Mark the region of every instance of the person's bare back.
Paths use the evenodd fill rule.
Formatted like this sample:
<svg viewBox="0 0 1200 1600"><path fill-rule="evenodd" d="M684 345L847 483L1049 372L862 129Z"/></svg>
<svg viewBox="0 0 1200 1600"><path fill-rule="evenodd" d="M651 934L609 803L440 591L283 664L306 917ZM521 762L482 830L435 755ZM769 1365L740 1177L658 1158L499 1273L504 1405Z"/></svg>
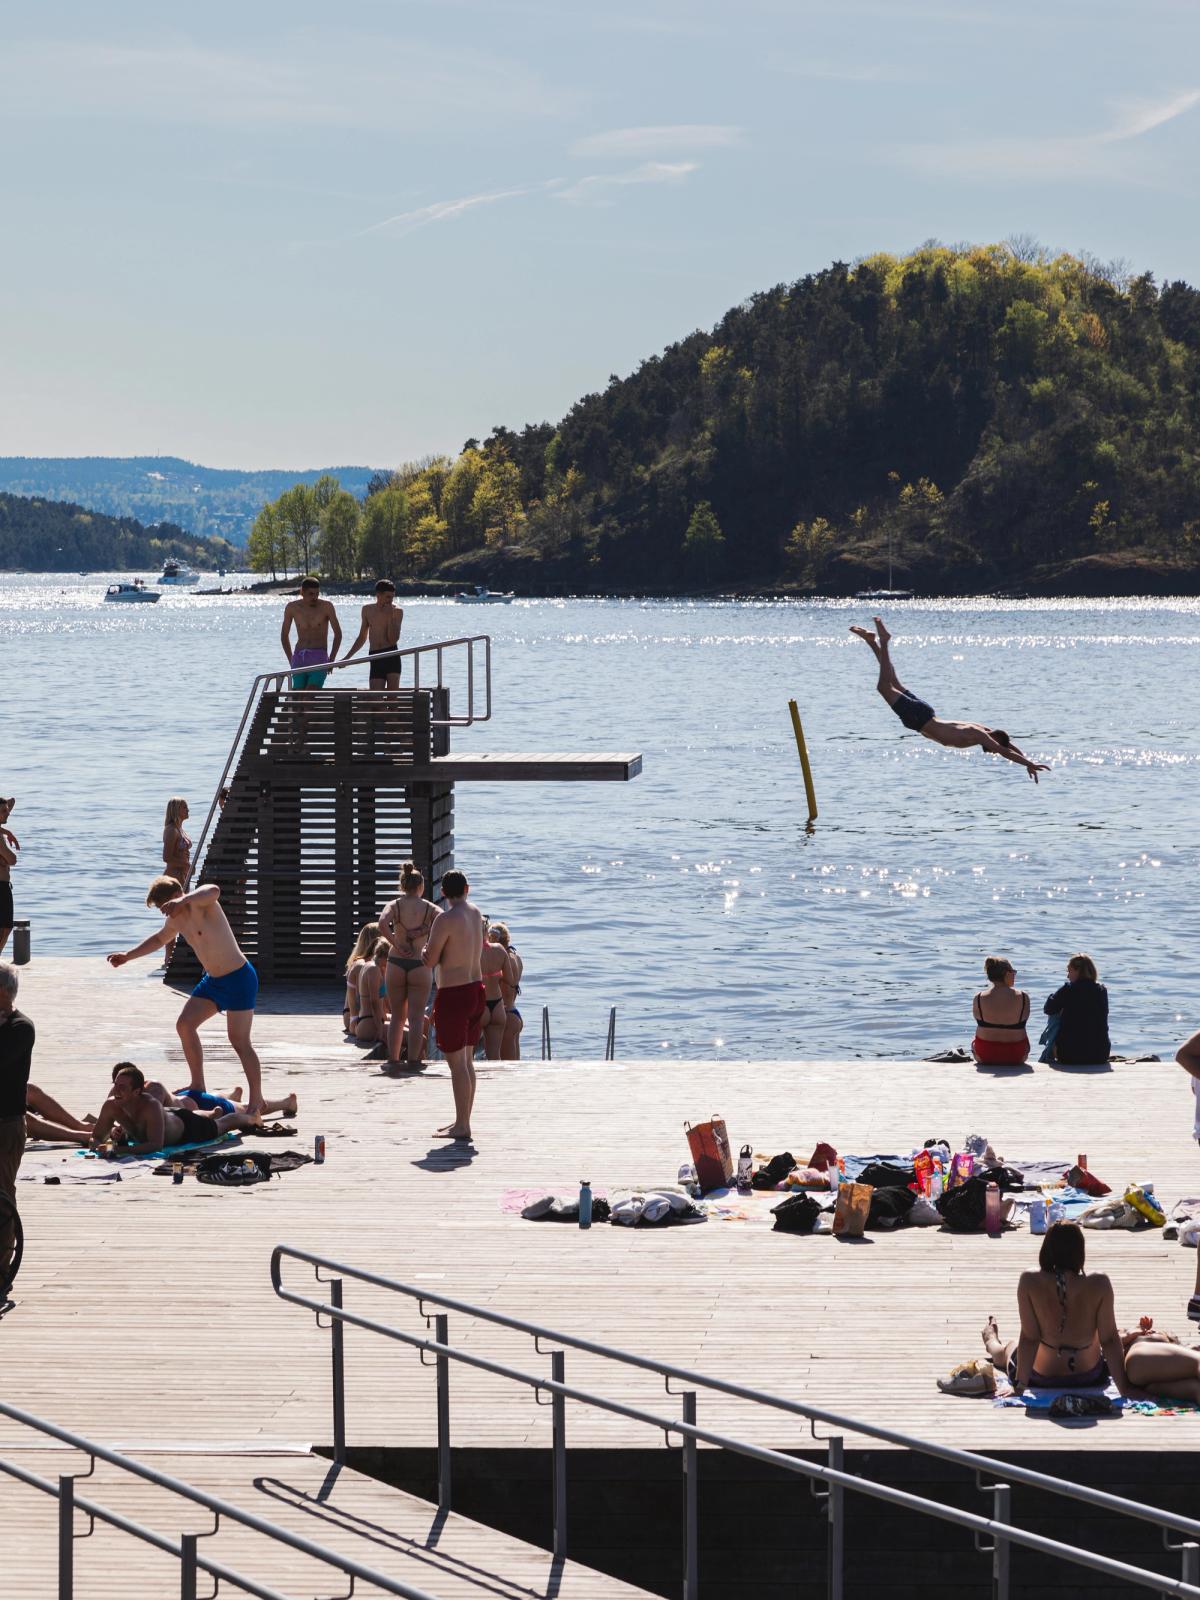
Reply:
<svg viewBox="0 0 1200 1600"><path fill-rule="evenodd" d="M481 960L483 945L483 918L477 907L465 899L451 905L434 920L424 958L426 965L436 966L438 988L451 988L459 985L482 982Z"/></svg>

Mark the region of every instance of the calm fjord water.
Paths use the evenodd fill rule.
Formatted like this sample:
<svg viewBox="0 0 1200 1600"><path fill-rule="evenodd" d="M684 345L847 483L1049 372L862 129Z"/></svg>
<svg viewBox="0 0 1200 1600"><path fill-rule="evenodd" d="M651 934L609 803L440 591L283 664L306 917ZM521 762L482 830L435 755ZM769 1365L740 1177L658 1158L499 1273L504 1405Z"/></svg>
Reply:
<svg viewBox="0 0 1200 1600"><path fill-rule="evenodd" d="M429 600L407 603L403 644L486 630L494 636L494 721L454 735L455 749L623 749L644 753L644 774L630 785L459 786L455 851L484 910L509 921L528 966L525 1001L533 1054L540 1005L550 1005L556 1054L601 1054L610 1004L617 1006L620 1053L772 1057L922 1054L969 1038L969 1002L986 952L1008 953L1038 1007L1076 948L1091 951L1110 986L1115 1048L1165 1050L1200 1021L1197 912L1200 601L904 602L889 612L901 677L941 713L997 723L1054 770L1036 788L1017 767L978 754L951 754L904 730L874 692L874 660L845 630L871 609L861 604L538 601L477 610ZM33 918L35 954L102 953L150 931L143 886L157 868L164 801L174 792L189 796L198 833L254 674L278 663L279 597L167 595L153 608L104 605L102 577L0 576L0 793L17 793L17 913ZM811 750L821 820L810 837L786 701L798 699ZM360 601L336 602L348 626Z"/></svg>

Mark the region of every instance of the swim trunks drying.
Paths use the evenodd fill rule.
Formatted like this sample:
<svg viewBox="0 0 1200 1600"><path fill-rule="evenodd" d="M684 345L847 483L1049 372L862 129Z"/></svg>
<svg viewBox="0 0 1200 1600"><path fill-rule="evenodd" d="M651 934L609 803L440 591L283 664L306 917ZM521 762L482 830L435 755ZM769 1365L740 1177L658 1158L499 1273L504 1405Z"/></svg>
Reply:
<svg viewBox="0 0 1200 1600"><path fill-rule="evenodd" d="M481 981L438 989L434 1003L433 1016L438 1046L444 1052L456 1051L478 1043L486 1008L485 989Z"/></svg>
<svg viewBox="0 0 1200 1600"><path fill-rule="evenodd" d="M935 715L933 708L927 703L903 689L892 704L892 709L907 729L919 732Z"/></svg>
<svg viewBox="0 0 1200 1600"><path fill-rule="evenodd" d="M330 659L327 651L323 648L301 648L293 651L291 659L293 667L299 668L317 666L329 663ZM322 688L328 675L325 671L299 671L292 674L292 689Z"/></svg>
<svg viewBox="0 0 1200 1600"><path fill-rule="evenodd" d="M259 985L256 971L247 960L242 967L229 974L216 978L206 974L192 991L192 996L211 1001L222 1012L254 1010Z"/></svg>

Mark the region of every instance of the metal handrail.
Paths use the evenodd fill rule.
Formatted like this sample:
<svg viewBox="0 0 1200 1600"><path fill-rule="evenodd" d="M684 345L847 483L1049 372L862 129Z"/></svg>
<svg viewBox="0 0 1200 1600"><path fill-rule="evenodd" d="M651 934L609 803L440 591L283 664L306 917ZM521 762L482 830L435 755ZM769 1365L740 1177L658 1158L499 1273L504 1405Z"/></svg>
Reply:
<svg viewBox="0 0 1200 1600"><path fill-rule="evenodd" d="M229 1503L180 1480L0 1400L0 1415L71 1446L92 1459L89 1475L98 1459L177 1495L215 1514L214 1534L222 1520L238 1524L330 1566L352 1579L370 1583L406 1600L434 1600L427 1590L392 1578ZM278 1593L236 1573L196 1550L197 1535L182 1535L179 1544L97 1504L78 1498L74 1493L75 1475L61 1475L58 1485L0 1457L0 1471L52 1495L60 1501L59 1590L63 1593L63 1560L70 1548L63 1529L64 1496L68 1511L78 1509L178 1557L186 1570L188 1563L265 1600L287 1600ZM191 1596L195 1600L194 1569Z"/></svg>
<svg viewBox="0 0 1200 1600"><path fill-rule="evenodd" d="M947 1520L980 1533L991 1533L995 1540L997 1594L1007 1594L1007 1558L1002 1548L1011 1542L1169 1594L1200 1596L1200 1542L1200 1521L972 1452L942 1445L791 1400L544 1327L289 1246L276 1245L269 1266L276 1296L329 1319L337 1335L334 1345L335 1460L345 1460L345 1429L341 1326L347 1323L392 1339L434 1356L438 1372L439 1462L439 1502L449 1509L449 1460L446 1365L451 1359L549 1394L559 1403L568 1398L681 1436L771 1463L830 1485L830 1518L842 1515L833 1491L848 1489ZM656 1373L664 1379L669 1394L671 1378L756 1403L887 1442L975 1471L980 1489L992 1493L1007 1513L1008 1485L983 1482L984 1477L1008 1479L1148 1522L1161 1529L1168 1550L1182 1551L1184 1579L1175 1580L1010 1526L1006 1516L989 1520L840 1471L843 1438L828 1437L831 1465L824 1467L694 1426L695 1390L685 1393L685 1420L669 1419L589 1392L567 1387L562 1380L562 1352L555 1353L556 1368L551 1381L448 1345L446 1316L436 1315L438 1337L432 1341L343 1309L341 1275L416 1299L423 1315L426 1302L532 1336L539 1351L543 1340ZM309 1263L320 1282L322 1268L340 1275L331 1281L331 1300L327 1304L283 1288L281 1266L284 1257ZM560 1417L554 1417L555 1455L565 1457ZM1192 1536L1183 1545L1170 1545L1167 1530ZM694 1588L685 1574L685 1600L694 1600ZM565 1555L565 1536L560 1550L556 1531L555 1554ZM556 1471L556 1530L559 1521ZM829 1593L840 1597L840 1582Z"/></svg>
<svg viewBox="0 0 1200 1600"><path fill-rule="evenodd" d="M386 658L390 662L400 658L411 658L414 664L413 689L420 690L421 657L432 654L436 657L437 681L433 688L444 688L444 651L463 646L467 648L466 716L431 719L430 727L469 726L492 718L491 639L490 635L472 635L368 655L358 655L321 665L320 670L328 673ZM266 683L275 681L277 693L293 669L289 667L259 674L255 677L198 839L191 855L191 863L183 886L186 891L196 875L219 804L219 798L237 759L245 732ZM484 654L484 710L476 716L474 654L476 645L482 645Z"/></svg>

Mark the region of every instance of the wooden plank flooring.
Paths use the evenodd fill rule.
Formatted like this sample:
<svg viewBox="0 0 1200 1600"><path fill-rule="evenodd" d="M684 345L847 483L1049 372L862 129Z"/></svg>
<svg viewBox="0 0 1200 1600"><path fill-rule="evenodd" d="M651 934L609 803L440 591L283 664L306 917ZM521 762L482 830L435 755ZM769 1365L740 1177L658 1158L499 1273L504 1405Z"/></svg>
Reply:
<svg viewBox="0 0 1200 1600"><path fill-rule="evenodd" d="M469 1300L907 1430L978 1448L1111 1449L1200 1448L1200 1418L1129 1418L1082 1433L1031 1426L1022 1414L940 1395L933 1380L979 1348L979 1327L989 1311L1014 1328L1016 1275L1035 1255L1024 1230L993 1240L915 1229L845 1245L731 1221L654 1233L527 1223L501 1205L507 1191L670 1182L686 1154L681 1124L720 1110L735 1142L804 1157L819 1138L845 1151L892 1151L932 1137L984 1132L1006 1157L1073 1157L1080 1149L1113 1185L1152 1176L1165 1199L1200 1190L1188 1081L1174 1064L1126 1065L1096 1076L1038 1069L1013 1078L931 1063L528 1062L481 1069L473 1159L455 1162L431 1134L451 1113L445 1069L391 1081L340 1040L336 996L275 993L255 1024L269 1093L298 1092L302 1149L323 1132L329 1159L262 1188L233 1193L151 1177L119 1184L18 1186L29 1241L14 1308L0 1323L2 1390L15 1404L125 1447L293 1448L329 1442L329 1334L270 1293L267 1260L275 1242L288 1242ZM83 960L40 961L23 971L20 1002L39 1026L34 1079L76 1111L97 1110L113 1060L129 1058L172 1083L184 1081L173 1025L180 999L142 971ZM413 1353L349 1329L347 1336L348 1436L351 1444L432 1445L434 1376ZM1196 1256L1156 1234L1090 1234L1089 1263L1113 1274L1122 1319L1150 1312L1161 1326L1181 1329ZM550 1415L522 1390L460 1368L451 1375L456 1444L545 1445ZM568 1379L669 1415L678 1404L657 1380L568 1353ZM777 1445L802 1445L809 1433L799 1421L702 1396L700 1420ZM450 1340L537 1374L550 1368L528 1339L452 1316ZM655 1431L572 1405L567 1420L571 1445L663 1446ZM414 1306L347 1284L346 1305L417 1332L425 1327ZM235 1082L230 1052L211 1024L210 1088ZM0 1446L15 1443L14 1429L0 1423Z"/></svg>

